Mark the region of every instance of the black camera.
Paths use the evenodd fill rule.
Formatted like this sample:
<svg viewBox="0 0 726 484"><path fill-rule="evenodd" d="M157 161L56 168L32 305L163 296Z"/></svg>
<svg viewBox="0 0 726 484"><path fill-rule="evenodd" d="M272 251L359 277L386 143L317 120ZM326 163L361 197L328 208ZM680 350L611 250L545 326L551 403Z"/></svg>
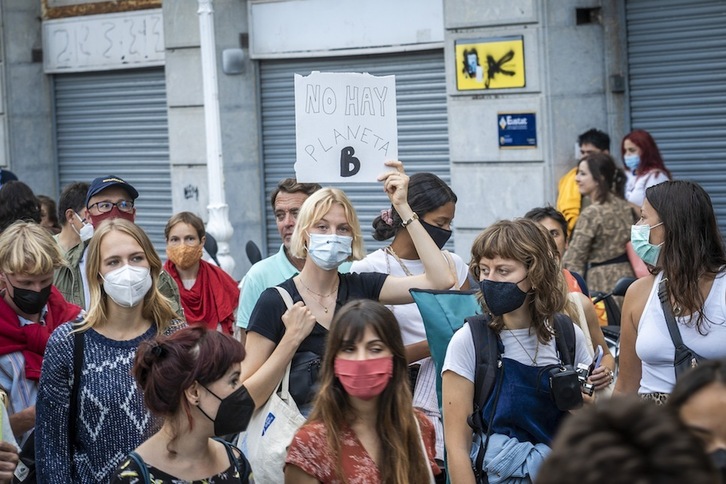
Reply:
<svg viewBox="0 0 726 484"><path fill-rule="evenodd" d="M562 411L567 411L581 407L583 403L579 375L570 365L562 367L557 367L550 372L550 390L553 398L558 409Z"/></svg>

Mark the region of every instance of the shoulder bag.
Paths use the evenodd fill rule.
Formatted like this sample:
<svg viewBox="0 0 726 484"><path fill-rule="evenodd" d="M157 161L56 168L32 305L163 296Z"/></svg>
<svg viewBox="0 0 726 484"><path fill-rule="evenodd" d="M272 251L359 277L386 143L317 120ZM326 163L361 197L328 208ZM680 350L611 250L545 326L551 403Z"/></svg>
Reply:
<svg viewBox="0 0 726 484"><path fill-rule="evenodd" d="M288 448L297 430L305 423L305 419L299 410L289 391L291 362L288 366L282 379L279 391L272 394L266 403L255 411L246 430L240 434L237 444L247 458L252 468L255 482L259 484L278 484L285 481L283 472ZM276 287L285 301L288 307L292 306L292 299L285 289Z"/></svg>
<svg viewBox="0 0 726 484"><path fill-rule="evenodd" d="M700 362L706 359L696 353L684 344L676 321L674 316L666 288L667 278L663 278L659 284L658 294L665 317L666 322L671 339L675 347L674 365L676 380L678 380L686 371L697 366Z"/></svg>

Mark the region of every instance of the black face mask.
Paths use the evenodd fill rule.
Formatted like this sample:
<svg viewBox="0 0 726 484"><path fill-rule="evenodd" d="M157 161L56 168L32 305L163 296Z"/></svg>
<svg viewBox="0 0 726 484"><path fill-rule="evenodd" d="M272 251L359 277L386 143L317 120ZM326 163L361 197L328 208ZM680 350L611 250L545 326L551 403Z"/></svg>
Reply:
<svg viewBox="0 0 726 484"><path fill-rule="evenodd" d="M450 238L452 234L452 230L447 230L430 224L419 218L420 222L426 231L438 247L441 250Z"/></svg>
<svg viewBox="0 0 726 484"><path fill-rule="evenodd" d="M518 287L518 285L523 279L517 283L509 282L501 282L486 280L482 280L479 284L489 311L495 316L500 316L518 309L525 301L527 294Z"/></svg>
<svg viewBox="0 0 726 484"><path fill-rule="evenodd" d="M214 435L220 437L244 431L247 427L255 408L255 404L253 400L249 395L246 388L242 386L223 399L218 396L206 387L202 385L207 391L221 401L215 419L210 418L199 405L199 410L211 421L214 423Z"/></svg>
<svg viewBox="0 0 726 484"><path fill-rule="evenodd" d="M31 315L40 313L43 308L46 304L51 294L51 284L43 288L39 291L35 291L16 287L8 282L13 287L14 293L11 299L17 307L19 309L26 314Z"/></svg>

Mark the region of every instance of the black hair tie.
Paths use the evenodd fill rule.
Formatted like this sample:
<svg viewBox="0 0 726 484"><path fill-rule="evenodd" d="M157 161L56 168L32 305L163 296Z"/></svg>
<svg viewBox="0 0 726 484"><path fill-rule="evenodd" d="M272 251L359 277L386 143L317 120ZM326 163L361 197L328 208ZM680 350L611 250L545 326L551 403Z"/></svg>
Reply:
<svg viewBox="0 0 726 484"><path fill-rule="evenodd" d="M157 343L152 347L151 352L158 358L162 358L166 356L168 352L168 351L164 344L159 344Z"/></svg>

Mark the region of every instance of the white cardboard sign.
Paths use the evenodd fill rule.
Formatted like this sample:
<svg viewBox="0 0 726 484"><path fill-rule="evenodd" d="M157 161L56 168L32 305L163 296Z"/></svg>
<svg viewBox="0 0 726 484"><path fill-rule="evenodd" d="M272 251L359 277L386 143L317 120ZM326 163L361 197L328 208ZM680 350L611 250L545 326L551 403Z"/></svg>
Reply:
<svg viewBox="0 0 726 484"><path fill-rule="evenodd" d="M384 165L385 161L398 159L395 76L378 77L359 73L323 73L315 71L308 76L295 75L296 151L297 160L294 167L298 182L313 182L334 184L357 182L375 182L378 175L391 169Z"/></svg>

